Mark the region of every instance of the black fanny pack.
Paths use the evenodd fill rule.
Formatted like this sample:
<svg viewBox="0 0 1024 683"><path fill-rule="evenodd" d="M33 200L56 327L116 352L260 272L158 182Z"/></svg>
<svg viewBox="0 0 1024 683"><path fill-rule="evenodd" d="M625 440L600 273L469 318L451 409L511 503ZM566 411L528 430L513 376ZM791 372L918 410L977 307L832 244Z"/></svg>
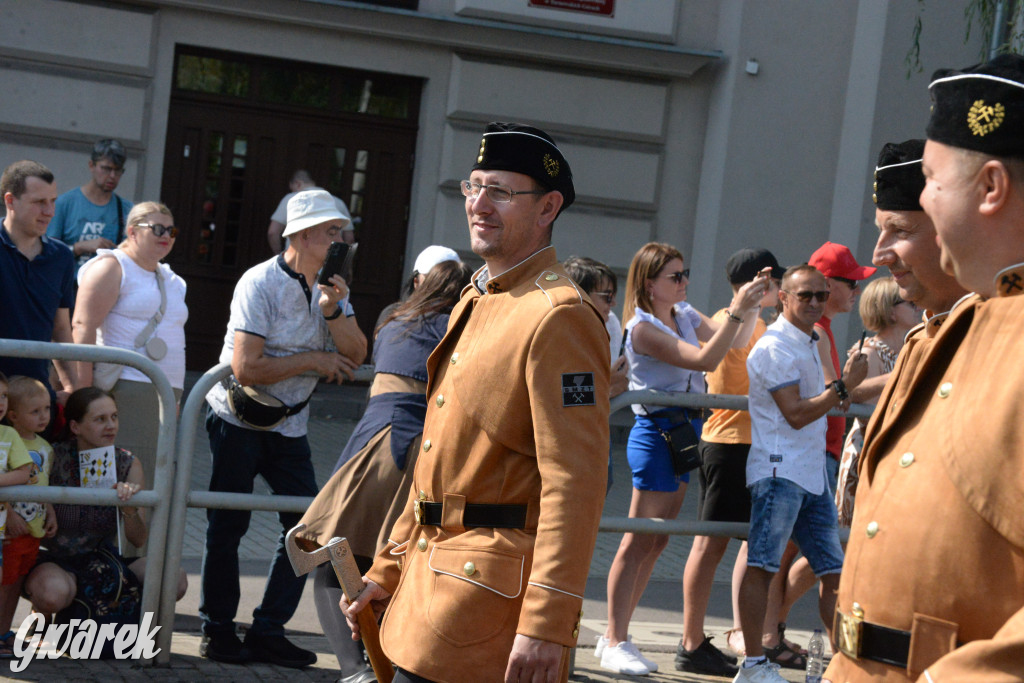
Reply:
<svg viewBox="0 0 1024 683"><path fill-rule="evenodd" d="M273 429L287 418L300 412L306 407L312 395L300 403L293 406L289 406L267 392L255 388L241 385L232 376L227 383L227 399L229 407L236 418L245 424L256 429L265 430Z"/></svg>

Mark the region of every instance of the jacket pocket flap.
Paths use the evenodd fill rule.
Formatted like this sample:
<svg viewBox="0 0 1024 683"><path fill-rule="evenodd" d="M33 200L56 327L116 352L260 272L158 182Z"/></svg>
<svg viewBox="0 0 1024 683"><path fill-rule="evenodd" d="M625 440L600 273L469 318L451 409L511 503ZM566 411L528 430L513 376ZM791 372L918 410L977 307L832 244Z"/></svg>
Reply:
<svg viewBox="0 0 1024 683"><path fill-rule="evenodd" d="M523 555L489 549L484 549L468 546L434 546L429 559L429 566L435 573L447 575L479 586L507 598L515 598L521 593L523 582L524 560Z"/></svg>

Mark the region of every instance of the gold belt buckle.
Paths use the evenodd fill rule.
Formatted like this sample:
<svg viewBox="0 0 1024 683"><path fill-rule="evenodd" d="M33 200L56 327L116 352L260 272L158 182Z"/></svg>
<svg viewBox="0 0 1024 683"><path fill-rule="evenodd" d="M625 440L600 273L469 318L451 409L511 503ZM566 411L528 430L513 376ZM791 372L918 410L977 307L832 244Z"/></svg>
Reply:
<svg viewBox="0 0 1024 683"><path fill-rule="evenodd" d="M414 500L414 515L416 523L422 525L423 523L424 510L423 506L424 500Z"/></svg>
<svg viewBox="0 0 1024 683"><path fill-rule="evenodd" d="M849 615L837 610L837 627L836 632L839 650L844 654L852 659L858 659L861 646L861 639L863 618L853 615Z"/></svg>

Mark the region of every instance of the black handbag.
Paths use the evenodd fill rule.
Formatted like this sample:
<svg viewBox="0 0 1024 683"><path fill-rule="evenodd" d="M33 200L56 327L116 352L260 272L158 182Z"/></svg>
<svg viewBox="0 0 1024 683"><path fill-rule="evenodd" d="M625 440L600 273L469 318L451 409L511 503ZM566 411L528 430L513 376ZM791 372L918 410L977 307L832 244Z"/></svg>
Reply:
<svg viewBox="0 0 1024 683"><path fill-rule="evenodd" d="M666 430L661 429L655 422L655 426L666 442L670 452L673 470L677 476L685 474L700 466L701 460L698 447L699 438L693 426L687 416L683 421Z"/></svg>

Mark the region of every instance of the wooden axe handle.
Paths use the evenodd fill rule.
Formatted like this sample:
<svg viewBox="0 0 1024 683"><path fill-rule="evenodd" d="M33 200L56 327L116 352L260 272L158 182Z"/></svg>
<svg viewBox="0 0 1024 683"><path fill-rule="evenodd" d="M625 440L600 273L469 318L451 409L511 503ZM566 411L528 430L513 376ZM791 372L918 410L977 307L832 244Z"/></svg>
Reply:
<svg viewBox="0 0 1024 683"><path fill-rule="evenodd" d="M369 605L358 613L357 619L360 626L361 638L378 683L392 683L394 672L393 666L383 651L380 643L379 628L372 607ZM364 588L361 575L346 539L333 539L328 545L332 565L344 593L350 602L354 602Z"/></svg>
<svg viewBox="0 0 1024 683"><path fill-rule="evenodd" d="M383 651L379 640L379 628L372 607L368 606L357 614L361 632L361 637L378 683L392 683L394 672L393 666Z"/></svg>

